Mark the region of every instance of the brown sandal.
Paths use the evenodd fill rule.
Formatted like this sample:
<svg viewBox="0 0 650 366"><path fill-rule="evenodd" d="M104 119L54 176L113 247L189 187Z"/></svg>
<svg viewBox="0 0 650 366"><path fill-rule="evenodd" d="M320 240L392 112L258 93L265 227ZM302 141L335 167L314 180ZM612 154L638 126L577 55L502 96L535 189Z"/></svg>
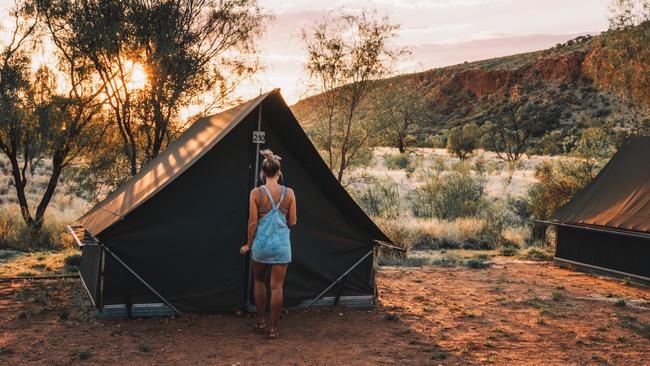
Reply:
<svg viewBox="0 0 650 366"><path fill-rule="evenodd" d="M267 334L267 338L271 340L275 340L279 338L279 334L278 331L269 331Z"/></svg>
<svg viewBox="0 0 650 366"><path fill-rule="evenodd" d="M257 321L253 326L253 330L259 333L264 333L264 332L267 328L267 326L265 322L261 322Z"/></svg>

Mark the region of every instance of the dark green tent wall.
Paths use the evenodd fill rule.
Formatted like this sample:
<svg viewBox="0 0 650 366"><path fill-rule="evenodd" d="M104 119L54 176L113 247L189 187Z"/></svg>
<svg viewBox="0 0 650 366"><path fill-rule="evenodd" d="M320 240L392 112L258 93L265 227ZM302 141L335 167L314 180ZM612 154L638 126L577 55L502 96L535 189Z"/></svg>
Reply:
<svg viewBox="0 0 650 366"><path fill-rule="evenodd" d="M552 222L558 226L555 261L562 265L568 265L582 270L632 278L644 282L650 282L650 137L632 137L625 140L620 149L595 178L581 190L565 205L555 213Z"/></svg>
<svg viewBox="0 0 650 366"><path fill-rule="evenodd" d="M390 241L355 203L331 173L283 100L277 89L214 117L209 122L199 121L147 167L79 220L76 225L85 229L171 304L182 311L199 312L229 311L241 308L251 299L247 294L249 272L247 259L238 253L246 238L249 192L259 174L255 171L256 145L252 141L261 108L261 130L265 132L265 142L260 148L269 148L282 157L284 184L294 189L297 197L298 224L291 232L293 260L288 269L285 287L285 306L294 306L317 296L349 268L373 249L373 240ZM158 303L162 300L111 255L86 248L82 258L82 279L98 308L118 304ZM375 297L375 284L372 254L347 275L341 285L333 287L325 296L358 297ZM185 151L192 134L199 136L218 124L216 129L197 145L202 154Z"/></svg>

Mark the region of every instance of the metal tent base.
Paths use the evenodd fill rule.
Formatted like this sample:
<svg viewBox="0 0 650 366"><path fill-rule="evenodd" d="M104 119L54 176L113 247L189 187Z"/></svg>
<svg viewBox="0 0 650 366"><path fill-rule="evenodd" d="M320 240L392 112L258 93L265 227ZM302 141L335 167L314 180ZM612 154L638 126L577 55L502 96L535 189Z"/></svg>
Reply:
<svg viewBox="0 0 650 366"><path fill-rule="evenodd" d="M141 303L132 305L131 316L136 317L172 316L177 315L175 311L163 303ZM370 295L364 296L341 296L337 305L353 308L370 308L375 306L375 301L374 296ZM110 305L105 305L102 311L98 311L96 315L99 318L123 318L128 316L127 308L125 304L114 304ZM311 306L334 306L336 297L331 297L323 297L316 302ZM299 309L307 307L314 299L308 299L289 309ZM246 309L250 312L256 312L255 305L248 305Z"/></svg>
<svg viewBox="0 0 650 366"><path fill-rule="evenodd" d="M611 269L588 264L565 259L556 257L554 257L554 263L559 266L565 268L569 268L592 274L601 275L622 279L628 277L630 281L642 284L650 287L650 278Z"/></svg>
<svg viewBox="0 0 650 366"><path fill-rule="evenodd" d="M131 310L131 316L134 317L170 316L177 315L176 311L163 303L144 303L142 304L133 304ZM126 317L128 316L127 307L125 304L114 304L112 305L105 305L102 311L98 311L96 315L99 318L105 318Z"/></svg>
<svg viewBox="0 0 650 366"><path fill-rule="evenodd" d="M353 308L371 308L375 306L375 299L373 295L366 295L362 296L342 296L339 298L338 305L341 306ZM336 297L332 296L333 297L323 297L312 304L313 299L308 299L304 300L299 304L288 309L300 309L305 308L309 305L314 306L335 306ZM254 304L250 304L246 306L248 312L256 312L256 308Z"/></svg>

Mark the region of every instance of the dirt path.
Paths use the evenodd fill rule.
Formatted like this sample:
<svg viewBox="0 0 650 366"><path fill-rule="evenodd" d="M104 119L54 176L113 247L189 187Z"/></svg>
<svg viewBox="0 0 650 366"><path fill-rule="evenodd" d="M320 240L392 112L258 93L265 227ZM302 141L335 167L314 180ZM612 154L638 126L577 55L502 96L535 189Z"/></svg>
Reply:
<svg viewBox="0 0 650 366"><path fill-rule="evenodd" d="M405 269L384 267L379 278L382 306L372 311L334 308L292 312L281 321L281 340L271 342L249 331L252 320L232 315L192 315L179 318L161 318L130 320L97 320L79 305L84 302L83 289L73 280L62 280L44 283L0 283L0 365L68 365L72 364L199 365L337 365L344 364L367 365L457 365L480 364L519 365L650 365L650 329L642 328L650 323L650 290L556 268L548 264L498 263L494 268L478 270L434 267Z"/></svg>

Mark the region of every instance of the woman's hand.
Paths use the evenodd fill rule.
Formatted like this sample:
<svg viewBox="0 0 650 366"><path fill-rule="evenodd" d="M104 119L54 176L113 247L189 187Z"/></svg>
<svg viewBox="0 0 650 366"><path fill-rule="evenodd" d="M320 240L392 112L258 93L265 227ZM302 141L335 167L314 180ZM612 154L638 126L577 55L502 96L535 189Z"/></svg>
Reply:
<svg viewBox="0 0 650 366"><path fill-rule="evenodd" d="M240 253L241 255L245 255L249 252L251 247L250 244L244 244L240 249Z"/></svg>

